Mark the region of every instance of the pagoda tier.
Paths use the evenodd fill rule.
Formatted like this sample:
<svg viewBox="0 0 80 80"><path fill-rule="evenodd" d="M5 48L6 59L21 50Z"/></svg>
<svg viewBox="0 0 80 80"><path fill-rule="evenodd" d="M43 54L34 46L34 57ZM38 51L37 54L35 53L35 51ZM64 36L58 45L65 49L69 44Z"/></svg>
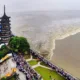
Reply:
<svg viewBox="0 0 80 80"><path fill-rule="evenodd" d="M10 31L11 28L9 27L10 28L5 28L3 27L1 31L3 32L7 32Z"/></svg>
<svg viewBox="0 0 80 80"><path fill-rule="evenodd" d="M11 26L10 21L9 19L11 18L7 16L5 12L5 5L4 7L4 14L0 19L0 43L8 43L9 40L11 36L11 29L10 24Z"/></svg>
<svg viewBox="0 0 80 80"><path fill-rule="evenodd" d="M5 36L11 36L11 32L5 32L7 33L3 32L1 34L0 32L0 37Z"/></svg>
<svg viewBox="0 0 80 80"><path fill-rule="evenodd" d="M12 33L10 32L12 31L4 32L6 31L0 33L0 34L4 35Z"/></svg>
<svg viewBox="0 0 80 80"><path fill-rule="evenodd" d="M10 36L12 35L9 34L1 34L0 37L7 36L5 37Z"/></svg>
<svg viewBox="0 0 80 80"><path fill-rule="evenodd" d="M0 21L0 23L5 24L5 21ZM12 22L10 20L6 22L9 24L11 24L7 22Z"/></svg>
<svg viewBox="0 0 80 80"><path fill-rule="evenodd" d="M6 14L5 14L1 17L0 18L1 19L7 18L7 20L11 17L6 16Z"/></svg>

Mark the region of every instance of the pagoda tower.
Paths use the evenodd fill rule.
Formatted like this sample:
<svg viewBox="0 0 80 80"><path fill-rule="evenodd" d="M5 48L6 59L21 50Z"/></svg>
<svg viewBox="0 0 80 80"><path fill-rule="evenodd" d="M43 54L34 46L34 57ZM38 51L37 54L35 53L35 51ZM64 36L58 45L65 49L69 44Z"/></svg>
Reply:
<svg viewBox="0 0 80 80"><path fill-rule="evenodd" d="M11 32L10 21L10 17L7 16L5 10L5 4L4 6L4 13L2 17L0 19L0 44L3 43L8 43L11 36Z"/></svg>

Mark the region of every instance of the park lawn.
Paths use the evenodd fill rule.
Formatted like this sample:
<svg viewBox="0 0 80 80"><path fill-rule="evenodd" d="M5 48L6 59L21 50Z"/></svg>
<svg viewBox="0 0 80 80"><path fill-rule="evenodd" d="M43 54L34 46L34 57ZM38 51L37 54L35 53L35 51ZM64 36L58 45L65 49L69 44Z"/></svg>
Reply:
<svg viewBox="0 0 80 80"><path fill-rule="evenodd" d="M30 59L31 55L27 54L25 54L24 57L24 59Z"/></svg>
<svg viewBox="0 0 80 80"><path fill-rule="evenodd" d="M43 62L39 63L44 66L49 67L48 65Z"/></svg>
<svg viewBox="0 0 80 80"><path fill-rule="evenodd" d="M53 79L58 80L67 80L65 78L61 76L55 71L51 70L41 67L38 67L34 69L43 77L43 80L51 80L50 77L50 75Z"/></svg>
<svg viewBox="0 0 80 80"><path fill-rule="evenodd" d="M15 79L17 78L13 77L9 79L10 80L17 80ZM4 77L0 80L8 80L7 78Z"/></svg>
<svg viewBox="0 0 80 80"><path fill-rule="evenodd" d="M9 80L15 80L17 79L13 77Z"/></svg>
<svg viewBox="0 0 80 80"><path fill-rule="evenodd" d="M27 62L32 66L36 65L37 63L38 65L38 61L36 60L32 60Z"/></svg>

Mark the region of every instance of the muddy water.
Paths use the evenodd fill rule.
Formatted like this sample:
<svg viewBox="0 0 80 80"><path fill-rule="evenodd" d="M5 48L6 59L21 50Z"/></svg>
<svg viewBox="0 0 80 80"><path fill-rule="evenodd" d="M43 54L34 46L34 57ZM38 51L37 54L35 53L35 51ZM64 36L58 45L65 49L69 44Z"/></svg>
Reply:
<svg viewBox="0 0 80 80"><path fill-rule="evenodd" d="M56 40L54 54L52 58L53 63L55 63L59 66L63 68L70 73L75 76L80 78L80 33L77 33L77 34L70 36L61 40Z"/></svg>

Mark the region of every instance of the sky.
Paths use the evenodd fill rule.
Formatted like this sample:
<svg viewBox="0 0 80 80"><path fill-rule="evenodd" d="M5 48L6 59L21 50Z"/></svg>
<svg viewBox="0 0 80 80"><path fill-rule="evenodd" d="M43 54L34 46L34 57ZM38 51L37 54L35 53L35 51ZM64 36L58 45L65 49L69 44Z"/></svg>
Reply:
<svg viewBox="0 0 80 80"><path fill-rule="evenodd" d="M49 10L80 10L80 0L0 0L0 12L2 12L3 6L5 3L8 12L12 12L23 11L36 11Z"/></svg>

